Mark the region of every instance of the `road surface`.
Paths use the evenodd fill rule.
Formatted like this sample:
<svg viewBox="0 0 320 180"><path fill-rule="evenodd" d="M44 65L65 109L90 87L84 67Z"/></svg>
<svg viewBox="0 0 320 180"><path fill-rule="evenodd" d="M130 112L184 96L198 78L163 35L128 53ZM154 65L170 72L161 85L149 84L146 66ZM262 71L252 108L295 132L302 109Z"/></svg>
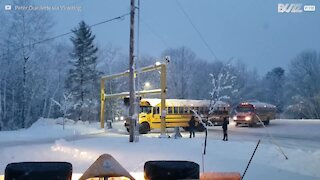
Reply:
<svg viewBox="0 0 320 180"><path fill-rule="evenodd" d="M237 140L258 141L258 139L261 139L263 143L273 143L278 144L281 146L292 148L296 148L308 150L316 150L320 149L320 130L320 121L316 120L272 120L270 125L265 127L261 126L251 127L250 128L245 126L237 127L232 123L230 123L228 132L229 136L229 140ZM221 127L209 127L209 138L222 138Z"/></svg>
<svg viewBox="0 0 320 180"><path fill-rule="evenodd" d="M257 142L260 138L262 141L262 143L272 143L277 144L283 147L293 148L297 148L305 150L316 150L320 149L320 130L320 120L271 120L270 125L265 128L262 126L248 127L244 126L236 127L234 123L230 122L228 129L229 141L248 141ZM48 138L44 139L39 139L31 141L30 140L26 141L21 140L17 141L0 142L0 147L8 147L28 145L53 143L56 140L61 138ZM208 127L208 139L217 140L222 140L223 135L221 126L214 126L212 127ZM100 136L107 136L110 134L108 133L99 133L93 134L72 136L63 138L68 141L80 140L83 139L92 138ZM116 134L118 129L119 135L127 136L128 134L123 126L123 122L118 124L113 125L115 131L111 131ZM141 136L159 136L159 130L153 130L147 134ZM181 128L181 133L184 138L188 138L189 134L190 133L186 132ZM172 136L174 133L174 129L167 129L167 134ZM196 137L204 137L204 132L196 132Z"/></svg>
<svg viewBox="0 0 320 180"><path fill-rule="evenodd" d="M262 143L270 143L277 144L282 147L294 148L298 148L304 150L311 150L311 151L320 149L320 120L286 120L279 119L275 120L272 120L269 125L264 128L261 124L254 127L240 126L236 127L234 122L230 122L228 129L229 141L253 141L257 142L260 138ZM208 128L208 139L222 140L223 136L222 127L220 126L213 126ZM149 134L145 136L153 136L158 134L160 130L154 130ZM196 135L198 138L204 136L204 132L197 132ZM181 130L181 134L185 137L189 136L188 132ZM174 131L172 129L168 129L167 131L169 135L173 135Z"/></svg>

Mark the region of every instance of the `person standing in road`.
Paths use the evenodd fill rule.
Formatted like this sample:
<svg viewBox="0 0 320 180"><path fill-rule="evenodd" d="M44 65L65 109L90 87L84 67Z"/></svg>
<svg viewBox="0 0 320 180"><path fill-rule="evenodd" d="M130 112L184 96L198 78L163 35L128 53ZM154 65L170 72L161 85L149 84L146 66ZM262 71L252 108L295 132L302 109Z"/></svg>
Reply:
<svg viewBox="0 0 320 180"><path fill-rule="evenodd" d="M192 116L189 122L189 126L190 138L192 138L192 135L194 139L195 135L195 127L196 121L194 116L192 114Z"/></svg>
<svg viewBox="0 0 320 180"><path fill-rule="evenodd" d="M228 141L228 134L227 133L229 121L227 117L224 117L223 124L222 123L223 135L223 141Z"/></svg>

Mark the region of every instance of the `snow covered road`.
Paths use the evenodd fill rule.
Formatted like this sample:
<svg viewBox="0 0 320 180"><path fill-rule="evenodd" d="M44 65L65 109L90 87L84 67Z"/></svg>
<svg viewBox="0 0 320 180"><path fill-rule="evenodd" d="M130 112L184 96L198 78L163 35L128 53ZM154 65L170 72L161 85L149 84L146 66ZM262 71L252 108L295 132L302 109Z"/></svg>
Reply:
<svg viewBox="0 0 320 180"><path fill-rule="evenodd" d="M281 146L292 148L297 148L305 150L310 150L312 151L320 149L320 120L289 120L279 119L271 121L270 125L265 128L263 126L249 127L241 126L243 127L236 127L231 121L228 132L230 140L241 141L256 141L260 138L264 144L265 143L277 143ZM216 126L214 127L209 127L209 138L218 139L222 139L222 131L221 126Z"/></svg>
<svg viewBox="0 0 320 180"><path fill-rule="evenodd" d="M278 144L283 147L294 148L310 151L315 151L320 149L320 120L298 120L280 119L271 121L269 126L264 127L260 125L253 127L242 126L238 127L231 121L228 127L229 141L244 142L257 142L260 138L263 144ZM208 128L208 139L217 140L221 140L223 137L222 126L213 126ZM159 135L159 130L154 130L145 136L151 137L149 136L155 137ZM181 129L181 133L184 137L188 137L188 133ZM204 133L200 132L196 132L196 136L200 137L204 137ZM169 135L173 135L174 132L173 129L168 129L167 131Z"/></svg>

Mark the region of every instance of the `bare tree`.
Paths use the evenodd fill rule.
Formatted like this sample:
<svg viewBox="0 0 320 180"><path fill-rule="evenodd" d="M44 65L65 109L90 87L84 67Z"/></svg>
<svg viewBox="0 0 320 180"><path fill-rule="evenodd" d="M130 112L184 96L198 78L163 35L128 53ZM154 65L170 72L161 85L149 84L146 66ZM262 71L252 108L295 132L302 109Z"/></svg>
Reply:
<svg viewBox="0 0 320 180"><path fill-rule="evenodd" d="M52 102L59 107L59 109L63 114L63 129L65 129L65 118L71 114L68 114L68 111L73 108L72 98L72 94L71 93L67 94L64 93L63 97L63 101L60 103L57 101L53 99L51 99Z"/></svg>
<svg viewBox="0 0 320 180"><path fill-rule="evenodd" d="M304 118L320 118L320 70L319 72L320 66L320 56L317 52L313 51L305 51L300 54L294 59L291 62L289 70L289 82L288 89L290 89L292 98L291 97L291 102L290 107L300 107L300 112L296 112L302 114L303 114Z"/></svg>
<svg viewBox="0 0 320 180"><path fill-rule="evenodd" d="M8 124L19 124L20 127L25 127L29 125L28 116L38 113L34 107L38 105L32 101L34 97L38 97L37 92L38 86L30 85L36 82L36 78L38 78L39 72L37 72L39 63L42 59L35 54L40 51L44 54L47 44L41 45L41 48L33 43L37 42L46 38L49 30L52 26L52 22L50 17L45 11L13 11L7 16L9 27L3 41L4 43L5 54L2 62L8 61L5 66L7 72L5 82L6 86L6 99L10 98L10 102L6 102L2 107L8 107L9 103L12 108L10 117L6 117ZM17 0L13 2L14 5L25 6L32 4L32 2L28 0ZM15 122L17 119L19 123Z"/></svg>
<svg viewBox="0 0 320 180"><path fill-rule="evenodd" d="M196 56L194 52L192 52L189 48L183 47L179 47L181 48L173 49L168 49L163 52L163 57L166 56L170 56L171 58L170 65L169 63L168 70L168 77L169 77L167 82L168 84L168 97L174 98L185 99L190 97L190 90L191 84L190 80L193 75L192 72L192 67L193 65L196 61Z"/></svg>
<svg viewBox="0 0 320 180"><path fill-rule="evenodd" d="M119 73L120 71L117 67L117 63L119 63L120 48L115 47L111 44L109 44L105 47L100 49L102 49L102 50L98 52L98 63L97 67L99 71L103 72L103 75L110 75L115 73ZM119 99L107 99L106 102L106 118L112 120L115 118L113 117L120 115L120 113L118 113L119 108ZM119 88L121 84L118 80L119 79L111 79L106 82L105 87L105 91L107 94L111 94L119 92Z"/></svg>
<svg viewBox="0 0 320 180"><path fill-rule="evenodd" d="M220 68L220 70L213 73L210 73L212 90L209 93L211 97L210 100L210 111L214 110L214 108L219 101L230 101L230 99L233 94L238 92L238 90L234 88L236 77L233 73L234 69L230 63L222 63L222 65Z"/></svg>

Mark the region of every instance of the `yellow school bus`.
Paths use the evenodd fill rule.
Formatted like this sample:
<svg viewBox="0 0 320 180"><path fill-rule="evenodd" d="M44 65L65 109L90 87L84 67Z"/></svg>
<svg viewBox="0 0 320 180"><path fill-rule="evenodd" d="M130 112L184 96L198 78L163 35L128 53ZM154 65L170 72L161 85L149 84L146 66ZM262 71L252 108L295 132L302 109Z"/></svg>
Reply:
<svg viewBox="0 0 320 180"><path fill-rule="evenodd" d="M260 102L241 102L236 108L236 113L233 118L234 122L236 122L236 127L240 124L248 124L249 128L256 124L260 124L260 121L264 123L265 125L269 125L270 121L276 118L276 110L277 112L276 106L275 106L271 104Z"/></svg>
<svg viewBox="0 0 320 180"><path fill-rule="evenodd" d="M209 100L200 100L178 99L166 99L166 116L165 120L166 128L181 127L185 129L189 127L188 123L191 118L192 114L192 110L196 110L201 116L206 116L209 110L209 104L210 104ZM161 103L161 99L141 99L140 103L139 124L139 132L142 134L148 133L151 129L161 129L161 119L160 115ZM205 130L201 123L197 123L196 126L198 130ZM125 125L128 131L129 129L129 123L125 121Z"/></svg>

